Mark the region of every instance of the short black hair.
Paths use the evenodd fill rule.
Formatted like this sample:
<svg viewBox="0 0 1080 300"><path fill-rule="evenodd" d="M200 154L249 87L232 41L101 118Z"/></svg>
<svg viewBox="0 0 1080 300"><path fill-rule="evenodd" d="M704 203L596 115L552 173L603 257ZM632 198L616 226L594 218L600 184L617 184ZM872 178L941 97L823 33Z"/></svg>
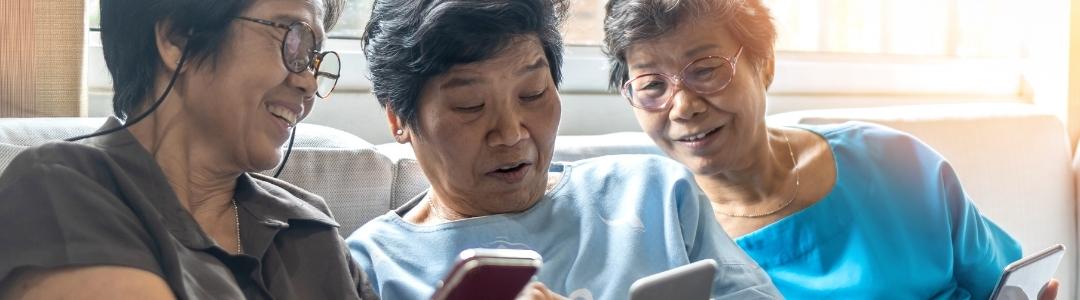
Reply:
<svg viewBox="0 0 1080 300"><path fill-rule="evenodd" d="M447 71L455 65L481 61L492 57L523 35L533 35L538 37L547 59L551 75L557 87L560 83L563 45L559 27L565 14L565 4L560 0L376 0L362 40L369 68L374 94L382 107L389 106L405 126L418 130L418 106L420 91L428 80Z"/></svg>
<svg viewBox="0 0 1080 300"><path fill-rule="evenodd" d="M188 40L185 48L189 62L210 62L212 67L223 41L228 37L228 26L233 19L258 0L101 0L100 10L101 36L105 61L113 81L113 110L117 117L125 119L142 107L153 87L155 76L162 66L156 43L155 27L158 22L169 22L172 34L187 36ZM328 32L336 22L343 8L345 0L322 0L324 4L324 26Z"/></svg>
<svg viewBox="0 0 1080 300"><path fill-rule="evenodd" d="M758 70L763 77L766 89L772 83L775 61L774 46L777 35L776 29L767 7L759 0L611 0L606 4L604 52L609 58L610 66L609 87L613 90L618 90L629 78L625 53L631 45L638 42L656 38L675 29L684 22L693 22L697 18L717 18L727 24L726 28L744 48L744 53Z"/></svg>

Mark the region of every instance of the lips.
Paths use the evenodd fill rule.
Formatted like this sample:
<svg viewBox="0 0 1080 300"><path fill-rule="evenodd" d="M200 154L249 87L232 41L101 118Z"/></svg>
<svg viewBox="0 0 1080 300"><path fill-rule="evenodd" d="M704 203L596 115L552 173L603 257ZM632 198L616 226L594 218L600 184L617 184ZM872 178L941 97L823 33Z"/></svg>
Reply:
<svg viewBox="0 0 1080 300"><path fill-rule="evenodd" d="M722 126L711 129L696 134L686 135L680 138L675 139L675 141L682 142L690 143L697 142L703 140L707 137L723 128L725 126Z"/></svg>
<svg viewBox="0 0 1080 300"><path fill-rule="evenodd" d="M271 103L266 105L266 108L269 113L275 117L283 121L290 127L295 126L299 118L300 113L303 109L302 107L298 109L288 107L281 105Z"/></svg>
<svg viewBox="0 0 1080 300"><path fill-rule="evenodd" d="M528 173L534 163L527 161L520 161L518 162L510 163L502 165L486 173L485 175L490 176L510 184L521 182Z"/></svg>

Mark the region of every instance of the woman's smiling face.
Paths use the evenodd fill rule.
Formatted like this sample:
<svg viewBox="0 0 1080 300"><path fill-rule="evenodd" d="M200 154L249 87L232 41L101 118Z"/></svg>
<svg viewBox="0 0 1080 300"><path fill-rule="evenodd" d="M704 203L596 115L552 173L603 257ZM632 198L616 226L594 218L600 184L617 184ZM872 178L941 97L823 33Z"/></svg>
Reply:
<svg viewBox="0 0 1080 300"><path fill-rule="evenodd" d="M279 162L283 153L281 147L288 138L290 129L309 113L313 104L316 82L312 71L307 69L298 73L290 72L283 63L281 48L287 30L234 18L228 29L230 32L212 66L195 64L184 66L186 79L175 91L181 95L185 112L193 119L190 123L206 134L209 143L215 143L240 169L250 171L270 169ZM325 35L323 26L321 1L301 0L257 0L239 16L268 20L282 24L301 22L308 23L314 32L316 43L320 45Z"/></svg>
<svg viewBox="0 0 1080 300"><path fill-rule="evenodd" d="M635 114L642 128L664 152L676 160L686 165L696 174L708 174L747 167L753 158L754 147L762 143L765 136L765 84L758 70L743 53L735 66L735 73L725 88L718 92L706 94L695 92L682 84L678 85L666 109L651 111L634 108ZM731 59L739 52L742 46L726 29L724 22L710 18L696 17L684 21L673 30L657 38L632 44L625 53L630 78L652 73L679 74L687 64L705 56L719 56Z"/></svg>

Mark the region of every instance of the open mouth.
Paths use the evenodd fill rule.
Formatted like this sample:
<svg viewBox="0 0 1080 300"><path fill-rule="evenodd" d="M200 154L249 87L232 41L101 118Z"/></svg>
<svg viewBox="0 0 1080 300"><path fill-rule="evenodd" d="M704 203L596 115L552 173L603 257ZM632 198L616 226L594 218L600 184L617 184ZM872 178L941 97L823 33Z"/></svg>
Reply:
<svg viewBox="0 0 1080 300"><path fill-rule="evenodd" d="M515 164L502 167L495 170L492 172L499 173L511 173L522 170L530 164L526 163L522 162L523 163L517 163Z"/></svg>
<svg viewBox="0 0 1080 300"><path fill-rule="evenodd" d="M507 182L508 183L516 183L521 181L527 173L532 164L528 162L518 162L516 163L510 164L502 166L488 173L489 176L492 176Z"/></svg>
<svg viewBox="0 0 1080 300"><path fill-rule="evenodd" d="M266 107L270 114L285 122L290 127L295 125L298 118L298 114L293 111L283 107L274 105L267 105Z"/></svg>
<svg viewBox="0 0 1080 300"><path fill-rule="evenodd" d="M700 141L705 139L714 133L718 131L725 126L721 126L711 130L701 133L695 135L689 136L677 140L675 141L691 143Z"/></svg>

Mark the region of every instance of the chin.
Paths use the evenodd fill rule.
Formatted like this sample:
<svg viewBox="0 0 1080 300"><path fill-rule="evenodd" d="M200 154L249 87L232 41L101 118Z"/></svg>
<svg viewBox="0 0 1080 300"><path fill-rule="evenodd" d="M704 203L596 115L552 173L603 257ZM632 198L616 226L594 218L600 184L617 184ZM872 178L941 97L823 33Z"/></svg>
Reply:
<svg viewBox="0 0 1080 300"><path fill-rule="evenodd" d="M277 167L282 160L284 155L284 151L279 150L268 153L258 154L251 156L252 160L250 162L254 171L260 171L269 170Z"/></svg>

